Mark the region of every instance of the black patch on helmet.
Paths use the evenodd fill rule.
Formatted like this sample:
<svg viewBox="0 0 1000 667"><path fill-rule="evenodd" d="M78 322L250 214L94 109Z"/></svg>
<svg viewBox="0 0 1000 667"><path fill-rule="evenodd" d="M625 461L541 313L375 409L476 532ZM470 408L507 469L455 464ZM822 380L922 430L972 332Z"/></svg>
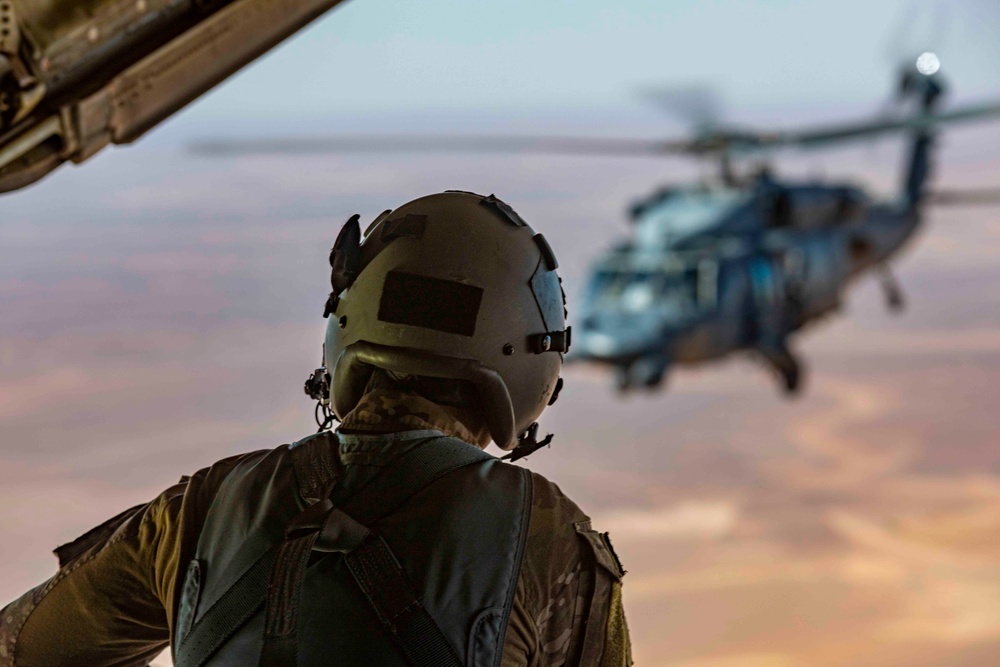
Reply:
<svg viewBox="0 0 1000 667"><path fill-rule="evenodd" d="M483 294L483 288L461 283L392 270L386 275L379 306L378 319L384 322L408 325L471 337L475 333L476 322Z"/></svg>

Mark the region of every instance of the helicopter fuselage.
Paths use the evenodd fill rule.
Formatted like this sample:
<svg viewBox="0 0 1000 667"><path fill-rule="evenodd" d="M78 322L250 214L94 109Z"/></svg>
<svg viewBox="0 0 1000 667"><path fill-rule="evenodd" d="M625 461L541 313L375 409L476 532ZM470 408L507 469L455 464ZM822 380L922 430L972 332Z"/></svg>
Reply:
<svg viewBox="0 0 1000 667"><path fill-rule="evenodd" d="M670 365L703 363L744 349L758 353L782 376L787 390L794 391L799 383L798 365L788 349L788 336L839 307L845 287L855 278L881 266L896 253L919 225L919 209L906 203L872 205L861 190L848 186L778 184L765 176L748 188L669 190L634 208L634 237L599 258L586 293L574 343L573 357L615 366L620 388L658 386Z"/></svg>
<svg viewBox="0 0 1000 667"><path fill-rule="evenodd" d="M741 183L732 172L727 152L722 152L723 187L666 189L632 206L633 236L598 259L585 297L572 356L615 366L619 388L660 386L670 365L701 363L747 349L759 355L779 376L787 393L799 390L802 365L789 348L790 335L838 308L849 282L867 273L878 272L890 308L897 311L902 305L901 291L889 272L888 263L920 225L936 132L932 125L914 122L898 201L875 203L858 187L817 183L781 183L765 169L750 181ZM906 73L901 80L900 95L918 104L917 120L933 113L944 89L938 77ZM840 139L858 134L857 128L814 134L812 141Z"/></svg>

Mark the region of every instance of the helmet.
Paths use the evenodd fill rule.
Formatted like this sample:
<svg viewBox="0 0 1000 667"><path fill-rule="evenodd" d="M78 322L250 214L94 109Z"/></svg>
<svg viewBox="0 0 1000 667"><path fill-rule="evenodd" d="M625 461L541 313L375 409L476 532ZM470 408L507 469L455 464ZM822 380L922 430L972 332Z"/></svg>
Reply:
<svg viewBox="0 0 1000 667"><path fill-rule="evenodd" d="M356 407L375 368L393 373L467 381L473 386L492 438L502 449L514 449L520 435L534 437L536 417L554 400L562 381L559 376L564 353L568 350L570 332L565 326L565 300L554 254L542 235L534 232L509 205L495 198L456 190L417 199L377 217L361 239L357 215L348 220L331 253L333 291L328 301L324 362L329 374L329 404L340 419Z"/></svg>

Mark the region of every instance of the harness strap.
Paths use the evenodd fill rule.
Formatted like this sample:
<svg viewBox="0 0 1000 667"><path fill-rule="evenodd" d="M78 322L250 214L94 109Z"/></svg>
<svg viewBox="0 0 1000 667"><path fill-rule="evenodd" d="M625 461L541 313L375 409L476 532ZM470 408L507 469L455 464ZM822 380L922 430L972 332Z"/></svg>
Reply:
<svg viewBox="0 0 1000 667"><path fill-rule="evenodd" d="M393 641L414 667L459 667L462 663L438 626L419 602L419 598L384 540L369 533L366 527L393 513L417 493L452 470L494 458L477 447L453 438L439 437L415 447L351 497L343 499L334 491L334 497L344 508L338 510L330 498L338 465L328 457L330 442L305 442L292 449L293 461L302 481L316 493L311 499L321 499L298 515L287 528L284 539L266 552L203 615L184 638L177 652L178 664L188 667L202 667L231 636L266 604L264 643L260 667L287 667L296 664L298 605L311 551L344 552L348 568ZM307 453L320 452L321 459L309 465Z"/></svg>
<svg viewBox="0 0 1000 667"><path fill-rule="evenodd" d="M434 620L420 602L419 597L385 541L380 536L372 536L359 547L344 556L347 566L387 633L404 655L411 667L462 667L463 663L455 653L450 643Z"/></svg>
<svg viewBox="0 0 1000 667"><path fill-rule="evenodd" d="M297 636L299 600L309 558L320 532L334 510L331 500L325 498L310 506L294 519L285 531L285 539L274 548L275 554L270 570L266 595L267 601L262 652L259 664L263 667L286 667L297 664ZM321 495L327 496L333 491L333 482L329 482Z"/></svg>
<svg viewBox="0 0 1000 667"><path fill-rule="evenodd" d="M202 667L216 651L271 598L281 599L283 610L291 608L297 613L297 604L292 603L296 592L294 584L290 590L286 584L280 592L268 590L276 584L274 569L287 569L294 566L303 556L307 559L317 534L312 527L323 525L323 521L333 506L328 499L307 508L294 519L286 531L286 539L260 556L256 562L202 615L183 639L177 651L177 663L186 667ZM277 624L270 612L265 625L265 637L273 635L272 643L279 643L280 638L294 635L295 626L293 621L290 634L288 628ZM323 494L329 495L334 481L327 478Z"/></svg>
<svg viewBox="0 0 1000 667"><path fill-rule="evenodd" d="M202 667L217 650L264 605L267 594L269 573L276 552L272 549L264 553L204 614L182 640L177 652L177 664L187 667Z"/></svg>
<svg viewBox="0 0 1000 667"><path fill-rule="evenodd" d="M341 506L346 513L361 523L369 526L392 514L413 496L441 477L455 470L476 463L496 458L481 449L456 438L442 436L431 439L402 456L367 485L346 499L334 498L335 504ZM349 488L340 491L350 493Z"/></svg>
<svg viewBox="0 0 1000 667"><path fill-rule="evenodd" d="M271 567L266 595L267 600L262 650L259 665L263 667L289 667L297 664L297 634L299 597L309 557L318 533L312 532L294 539L287 539L278 545Z"/></svg>
<svg viewBox="0 0 1000 667"><path fill-rule="evenodd" d="M291 460L298 482L300 495L309 504L317 502L327 497L331 482L340 475L342 467L338 455L339 444L335 433L324 431L305 438L293 444L289 451Z"/></svg>

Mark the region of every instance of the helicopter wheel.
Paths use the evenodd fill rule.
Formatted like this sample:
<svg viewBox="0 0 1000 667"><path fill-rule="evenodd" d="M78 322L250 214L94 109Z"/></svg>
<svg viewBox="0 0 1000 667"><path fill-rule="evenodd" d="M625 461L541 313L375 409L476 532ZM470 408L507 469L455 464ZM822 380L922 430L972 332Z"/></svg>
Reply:
<svg viewBox="0 0 1000 667"><path fill-rule="evenodd" d="M630 366L618 366L615 370L615 387L619 394L624 395L628 393L632 388L631 376L630 371Z"/></svg>
<svg viewBox="0 0 1000 667"><path fill-rule="evenodd" d="M788 397L799 396L802 386L804 373L801 364L795 362L793 366L780 370L783 382L783 394Z"/></svg>
<svg viewBox="0 0 1000 667"><path fill-rule="evenodd" d="M905 299L901 291L898 290L888 291L887 298L887 305L890 312L897 313L902 312L905 308Z"/></svg>
<svg viewBox="0 0 1000 667"><path fill-rule="evenodd" d="M648 391L655 391L662 386L668 365L666 358L656 355L641 357L628 366L626 373L629 387L638 387Z"/></svg>
<svg viewBox="0 0 1000 667"><path fill-rule="evenodd" d="M888 266L884 266L879 276L881 285L886 299L886 304L889 311L893 313L898 313L903 311L905 307L905 299L903 291Z"/></svg>
<svg viewBox="0 0 1000 667"><path fill-rule="evenodd" d="M803 366L798 359L785 345L776 347L766 347L760 349L760 353L770 369L777 375L781 384L782 393L787 397L799 396L803 383Z"/></svg>
<svg viewBox="0 0 1000 667"><path fill-rule="evenodd" d="M664 389L665 374L656 375L658 376L645 378L643 384L644 388L649 391L660 391Z"/></svg>

